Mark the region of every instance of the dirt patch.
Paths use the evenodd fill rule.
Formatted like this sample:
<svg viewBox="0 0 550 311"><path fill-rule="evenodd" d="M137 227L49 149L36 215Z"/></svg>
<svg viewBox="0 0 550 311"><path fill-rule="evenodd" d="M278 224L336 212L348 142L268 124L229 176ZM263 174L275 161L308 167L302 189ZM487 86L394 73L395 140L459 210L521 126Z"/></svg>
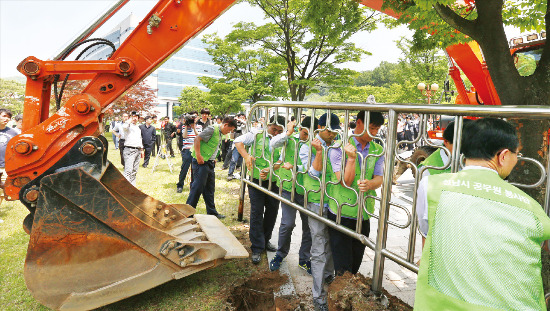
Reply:
<svg viewBox="0 0 550 311"><path fill-rule="evenodd" d="M329 287L328 298L329 310L336 311L349 311L386 310L399 311L412 310L413 308L396 297L389 294L387 291L383 290L384 295L389 299L389 305L386 307L378 301L376 297L372 294L370 285L372 280L360 274L353 275L347 271L343 276L338 276Z"/></svg>
<svg viewBox="0 0 550 311"><path fill-rule="evenodd" d="M240 282L241 284L236 284L231 291L228 301L232 307L236 310L265 311L270 311L275 310L276 302L273 294L285 283L287 282L287 276L282 275L277 272L258 271L256 272L248 278ZM278 302L282 305L288 306L290 300L280 298ZM292 309L283 309L286 310L294 310Z"/></svg>

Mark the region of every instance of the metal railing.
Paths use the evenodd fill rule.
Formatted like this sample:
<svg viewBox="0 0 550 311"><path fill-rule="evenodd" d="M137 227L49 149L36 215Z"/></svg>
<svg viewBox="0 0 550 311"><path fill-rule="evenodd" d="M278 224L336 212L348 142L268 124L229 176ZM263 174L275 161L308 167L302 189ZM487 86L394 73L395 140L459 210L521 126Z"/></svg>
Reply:
<svg viewBox="0 0 550 311"><path fill-rule="evenodd" d="M333 111L344 112L346 122L344 129L340 134L345 143L349 137L360 136L367 132L371 112L380 112L385 114L387 119L387 135L381 144L383 148L384 162L383 180L379 197L360 195L354 190L358 198L358 226L353 230L340 225L342 205L338 206L336 221L332 221L322 216L322 209L317 213L312 212L303 206L294 203L294 190L290 201L281 196L281 189L276 193L253 182L251 176L247 179L247 169L244 162L242 166L239 212L242 217L245 185L255 188L271 196L332 228L359 240L375 252L372 283L372 291L381 292L385 258L387 258L418 274L418 267L414 262L417 229L416 212L416 191L423 172L427 169L446 169L451 166L451 172L457 172L462 165L461 150L461 136L463 124L462 116L537 119L550 119L550 109L542 106L497 106L378 104L319 102L258 102L252 107L248 119L248 129L252 129L252 123L261 110L266 117L262 124L263 130L257 130L255 134L263 137L263 142L268 141L267 127L271 109L277 115L284 115L288 121L291 115L296 116L298 131L301 127L300 118L303 110L308 109L312 118L320 116L319 109L330 114ZM443 168L425 166L419 168L413 163L397 154L401 144L420 143L443 149L451 159ZM410 164L415 179L411 212L401 205L391 201L394 166L394 159ZM445 147L434 144L428 137L427 128L428 115L442 115L455 116L455 128L452 155ZM398 114L420 114L420 132L414 140L397 142L397 134ZM392 225L402 229L409 228L409 243L406 256L402 257L386 248L388 225ZM550 189L550 175L546 173L550 168L550 160L546 167L534 159L522 157L518 160L533 163L540 171L540 178L536 183L529 185L513 184L519 187L530 188L537 187L546 182L544 209L549 215ZM365 129L363 133L348 135L349 112L359 110L366 110ZM360 225L364 209L371 217L378 219L377 237L375 241L362 234ZM330 148L344 148L344 143L339 143L323 150L323 168L319 179L321 186L318 192L324 193L327 184L338 184L344 176L344 165L342 165L342 173L339 182L330 182L325 179L327 155ZM401 225L389 220L390 205L406 210L407 222ZM365 204L367 197L380 202L378 215L366 211ZM303 172L298 172L295 165L292 171L293 180L282 180L292 183L292 190L301 186L296 183L297 174L307 174L307 170ZM358 158L362 161L361 178L364 179L366 162L371 155L364 158L358 153ZM279 159L274 159L272 152L266 160L265 147L262 156L271 166ZM269 186L273 178L279 178L276 172L269 172ZM307 141L299 141L303 143L310 143L315 135L310 134ZM302 165L311 167L311 147L308 162ZM312 122L308 133L316 133ZM305 204L307 204L307 196L313 190L305 191ZM298 148L295 148L295 160L298 156ZM277 124L284 127L286 132L286 124ZM321 195L321 206L323 206L323 196ZM346 160L343 155L342 162ZM256 141L252 147L256 147ZM348 189L354 188L344 186Z"/></svg>

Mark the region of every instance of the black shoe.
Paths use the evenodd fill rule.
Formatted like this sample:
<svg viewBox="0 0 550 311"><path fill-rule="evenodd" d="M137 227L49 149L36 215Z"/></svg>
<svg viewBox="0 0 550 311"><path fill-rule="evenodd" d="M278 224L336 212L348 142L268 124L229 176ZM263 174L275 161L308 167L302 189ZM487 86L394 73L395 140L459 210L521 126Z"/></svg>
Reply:
<svg viewBox="0 0 550 311"><path fill-rule="evenodd" d="M171 158L175 158L175 155L171 155Z"/></svg>
<svg viewBox="0 0 550 311"><path fill-rule="evenodd" d="M182 187L177 187L177 193L182 193L183 189Z"/></svg>
<svg viewBox="0 0 550 311"><path fill-rule="evenodd" d="M334 275L330 275L326 277L324 281L325 281L325 283L329 285L334 281L335 277Z"/></svg>
<svg viewBox="0 0 550 311"><path fill-rule="evenodd" d="M216 216L218 219L222 219L226 218L226 216L222 214L216 214Z"/></svg>
<svg viewBox="0 0 550 311"><path fill-rule="evenodd" d="M143 168L147 168L147 165L142 165Z"/></svg>
<svg viewBox="0 0 550 311"><path fill-rule="evenodd" d="M251 259L253 264L259 264L261 260L261 253L252 253Z"/></svg>
<svg viewBox="0 0 550 311"><path fill-rule="evenodd" d="M277 249L274 245L269 242L268 242L265 247L266 250L271 252L275 252Z"/></svg>

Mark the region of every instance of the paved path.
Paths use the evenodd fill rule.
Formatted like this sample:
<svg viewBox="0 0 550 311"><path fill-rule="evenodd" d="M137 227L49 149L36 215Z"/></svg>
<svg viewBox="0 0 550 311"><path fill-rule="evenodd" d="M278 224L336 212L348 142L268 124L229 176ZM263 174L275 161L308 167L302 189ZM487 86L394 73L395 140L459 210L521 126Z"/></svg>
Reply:
<svg viewBox="0 0 550 311"><path fill-rule="evenodd" d="M396 296L412 306L413 304L417 277L416 273L400 266L389 259L386 259L385 264L383 287L391 294ZM296 226L293 231L290 254L285 259L281 268L281 272L291 276L295 292L300 296L304 295L311 296L311 292L312 278L303 270L298 267L298 250L300 246L301 236L301 222L297 216ZM409 169L399 180L400 185L392 187L392 202L407 206L410 213L412 197L413 179L411 171ZM406 256L409 238L408 239L410 229L401 229L389 224L387 243L387 248L391 251L404 257ZM374 258L374 251L367 247L365 253L361 267L359 272L365 276L372 277ZM392 206L390 210L390 215L389 220L400 224L407 223L407 214L401 209ZM370 238L375 242L378 225L378 220L373 218L370 222L371 228L371 233ZM271 242L277 246L278 230L280 222L280 212L279 214ZM417 236L417 248L415 254L415 262L420 259L421 251L421 237ZM273 257L275 253L268 253L269 260ZM378 206L375 213L378 214Z"/></svg>

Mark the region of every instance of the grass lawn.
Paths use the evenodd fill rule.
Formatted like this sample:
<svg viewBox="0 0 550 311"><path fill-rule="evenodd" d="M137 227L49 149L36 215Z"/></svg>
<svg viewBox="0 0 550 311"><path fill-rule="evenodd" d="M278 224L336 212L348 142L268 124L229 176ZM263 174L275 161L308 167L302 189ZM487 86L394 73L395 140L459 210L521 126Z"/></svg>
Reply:
<svg viewBox="0 0 550 311"><path fill-rule="evenodd" d="M229 306L226 300L228 290L238 280L248 276L257 268L251 266L248 258L231 261L213 269L203 271L181 279L169 282L140 294L99 309L102 310L222 310ZM5 202L0 205L0 219L4 220L0 225L0 305L2 310L49 310L34 299L26 287L23 275L23 269L29 236L23 231L22 222L28 211L19 201ZM155 158L151 158L149 168L139 168L137 176L137 186L140 190L157 199L169 203L185 203L189 189L186 184L183 193L176 193L176 185L182 158L176 153L176 157L171 159L173 172L170 172L167 160L159 159L159 163L153 174L151 168L155 162ZM216 171L216 206L218 211L228 217L222 220L241 240L247 240L247 226L237 221L238 196L240 183L236 180L226 182L227 171L220 171L221 163L218 163ZM121 171L119 151L110 142L108 158ZM205 214L205 205L201 198L196 213ZM107 137L111 142L111 134L107 133ZM248 205L244 213L248 215Z"/></svg>

